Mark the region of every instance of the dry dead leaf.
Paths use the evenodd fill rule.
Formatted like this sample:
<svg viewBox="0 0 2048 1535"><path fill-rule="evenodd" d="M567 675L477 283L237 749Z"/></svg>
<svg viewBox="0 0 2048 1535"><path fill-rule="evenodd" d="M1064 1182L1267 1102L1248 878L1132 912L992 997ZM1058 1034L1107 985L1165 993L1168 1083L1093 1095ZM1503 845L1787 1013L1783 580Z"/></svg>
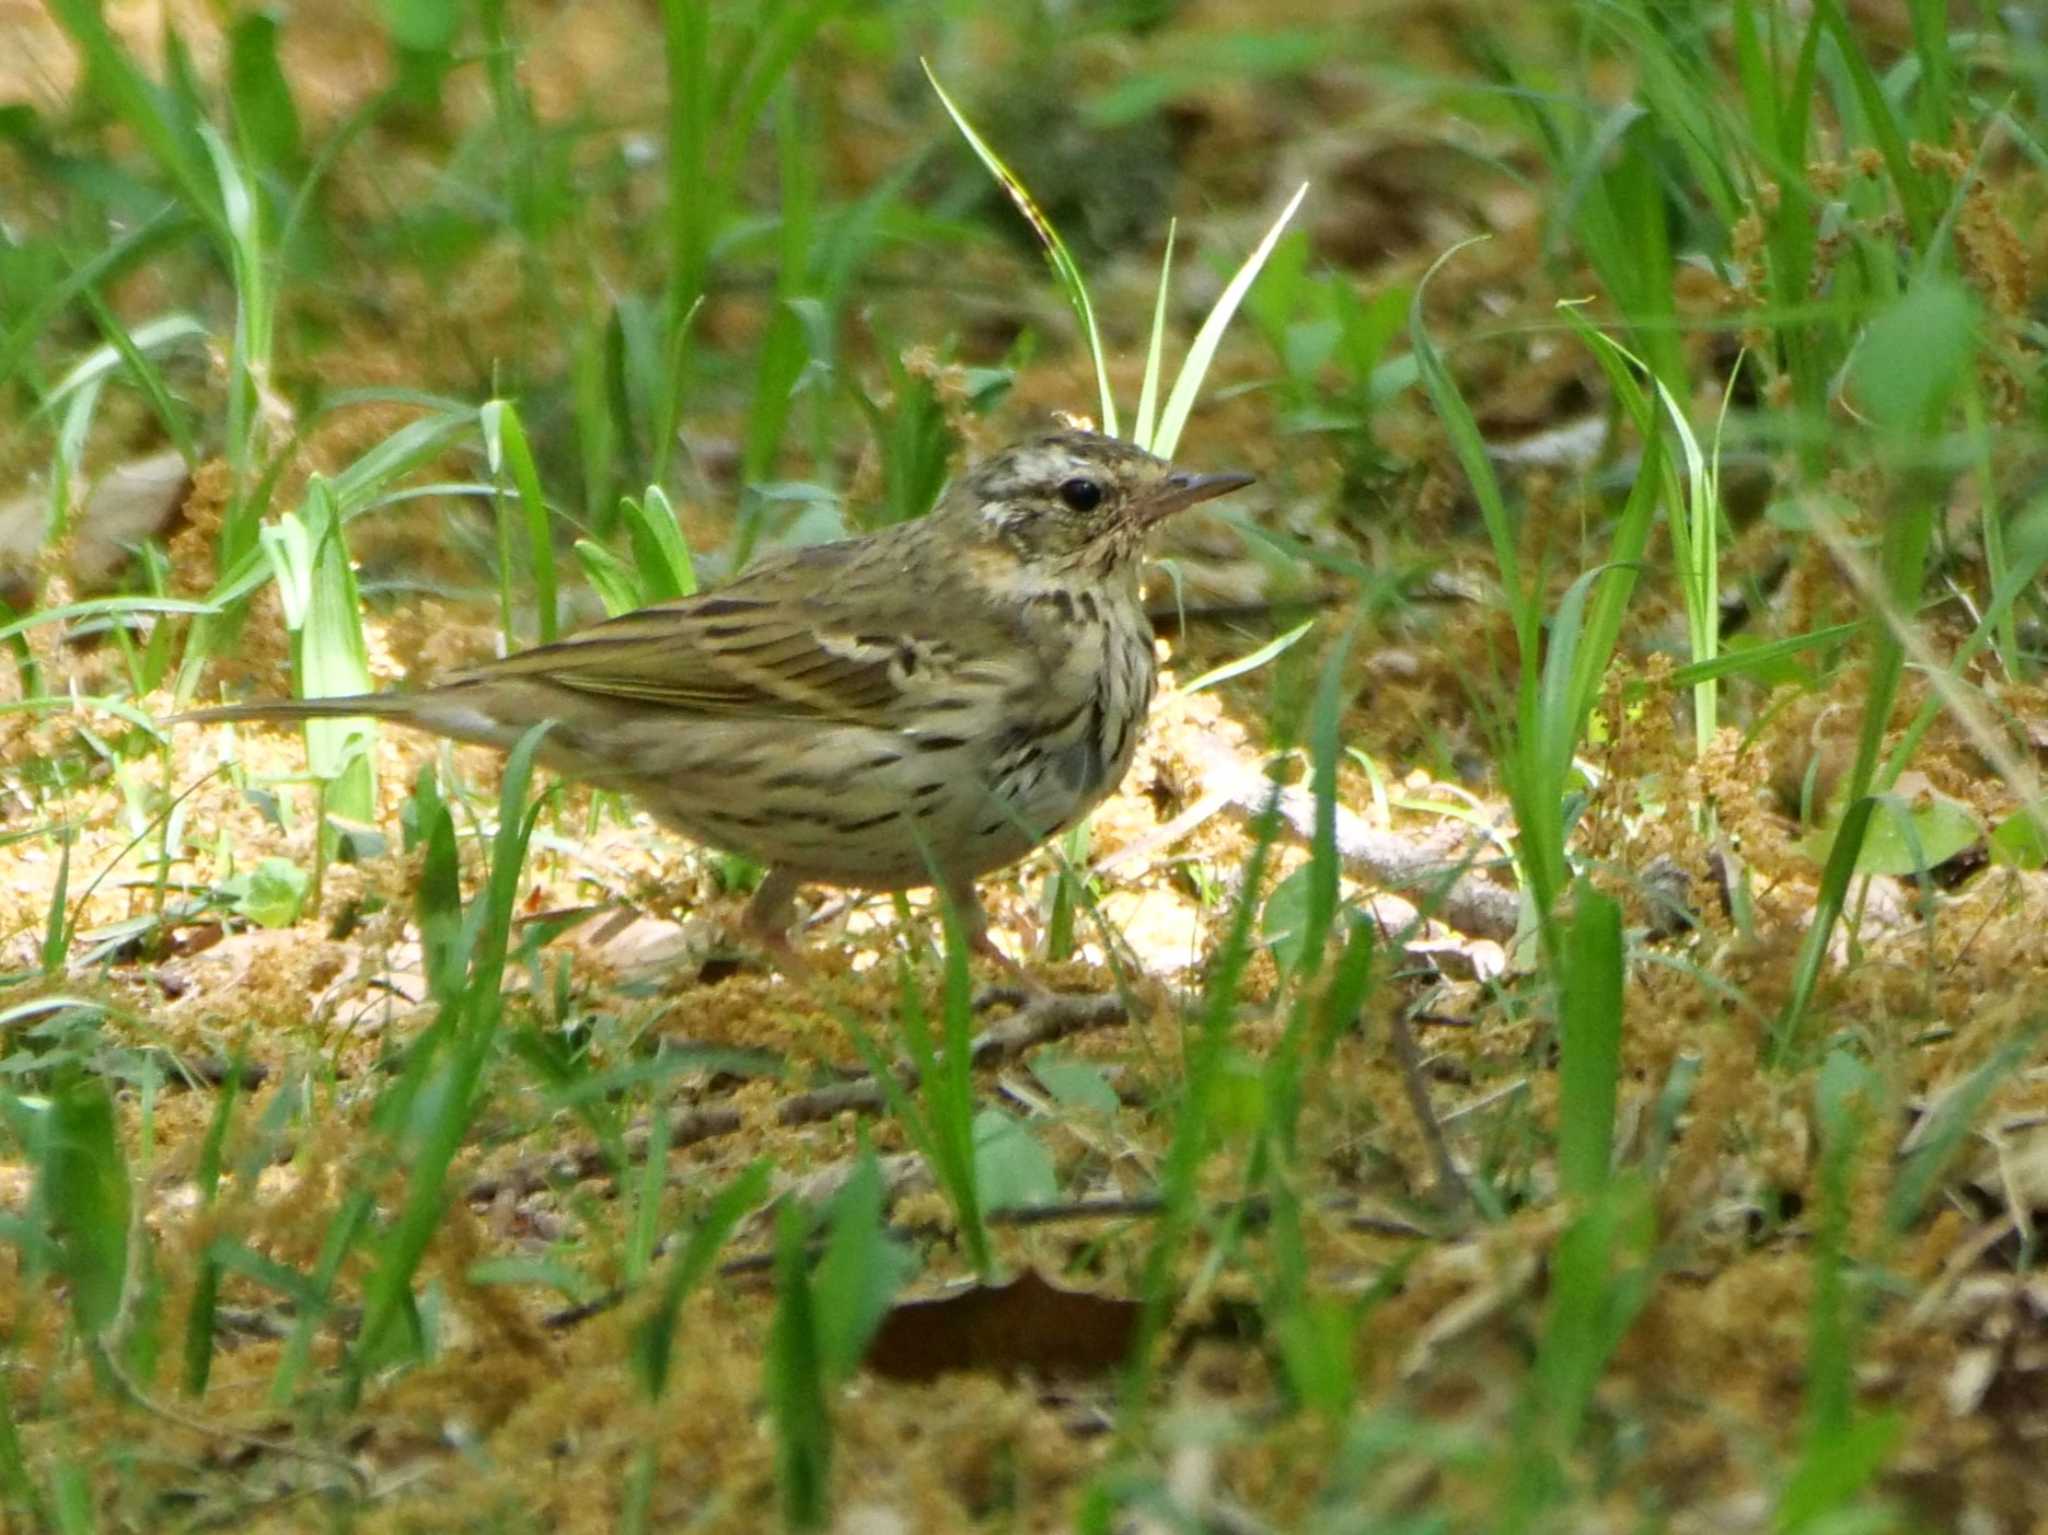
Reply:
<svg viewBox="0 0 2048 1535"><path fill-rule="evenodd" d="M1007 1376L1025 1373L1041 1377L1092 1375L1116 1368L1127 1356L1142 1309L1139 1303L1064 1289L1027 1270L1004 1285L973 1284L943 1296L898 1303L884 1320L866 1357L869 1368L889 1379L926 1382L951 1371L977 1371Z"/></svg>

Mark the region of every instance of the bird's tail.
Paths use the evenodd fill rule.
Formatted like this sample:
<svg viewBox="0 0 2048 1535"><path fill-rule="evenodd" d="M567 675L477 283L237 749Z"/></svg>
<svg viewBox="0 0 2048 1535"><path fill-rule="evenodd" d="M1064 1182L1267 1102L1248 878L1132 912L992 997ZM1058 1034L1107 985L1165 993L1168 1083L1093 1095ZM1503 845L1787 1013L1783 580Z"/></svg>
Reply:
<svg viewBox="0 0 2048 1535"><path fill-rule="evenodd" d="M414 716L416 700L410 695L394 693L348 695L296 700L274 699L203 708L173 715L164 723L297 722L315 719L367 717L406 721Z"/></svg>

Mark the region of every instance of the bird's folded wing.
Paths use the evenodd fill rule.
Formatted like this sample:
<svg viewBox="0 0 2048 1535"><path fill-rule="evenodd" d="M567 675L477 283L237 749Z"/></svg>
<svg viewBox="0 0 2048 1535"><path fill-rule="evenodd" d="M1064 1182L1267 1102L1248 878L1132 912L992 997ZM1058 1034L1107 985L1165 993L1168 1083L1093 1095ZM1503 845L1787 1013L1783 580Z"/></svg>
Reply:
<svg viewBox="0 0 2048 1535"><path fill-rule="evenodd" d="M781 602L714 593L622 616L561 642L516 654L469 674L477 681L522 677L572 690L710 718L773 718L886 726L896 723L897 708L909 692L924 690L943 647L894 623L818 623L836 616Z"/></svg>

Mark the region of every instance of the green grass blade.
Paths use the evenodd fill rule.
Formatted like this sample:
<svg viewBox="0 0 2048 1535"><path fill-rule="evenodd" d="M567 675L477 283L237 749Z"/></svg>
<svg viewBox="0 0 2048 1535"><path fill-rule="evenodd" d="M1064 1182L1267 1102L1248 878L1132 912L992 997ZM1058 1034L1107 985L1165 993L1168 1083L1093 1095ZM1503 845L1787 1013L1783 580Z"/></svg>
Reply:
<svg viewBox="0 0 2048 1535"><path fill-rule="evenodd" d="M246 156L273 177L294 173L303 160L303 135L299 117L278 52L279 20L267 12L253 11L239 17L229 30L229 54L226 84L237 136Z"/></svg>
<svg viewBox="0 0 2048 1535"><path fill-rule="evenodd" d="M38 1161L37 1203L52 1226L79 1336L97 1341L118 1317L128 1276L131 1197L126 1160L122 1152L113 1100L103 1081L78 1075L51 1095L44 1115Z"/></svg>
<svg viewBox="0 0 2048 1535"><path fill-rule="evenodd" d="M1315 620L1310 618L1242 657L1221 664L1201 674L1182 687L1183 693L1194 693L1250 673L1264 666L1294 647L1314 626Z"/></svg>
<svg viewBox="0 0 2048 1535"><path fill-rule="evenodd" d="M365 1285L362 1325L347 1360L347 1392L357 1399L369 1370L384 1360L393 1328L414 1315L413 1280L440 1223L451 1169L479 1105L478 1087L502 1017L502 986L521 870L540 806L527 803L535 756L548 728L544 723L528 731L508 755L487 882L464 923L470 938L468 971L426 1037L414 1046L415 1058L406 1075L387 1094L392 1118L411 1142L404 1198L384 1244L379 1264ZM409 1123L423 1107L420 1123Z"/></svg>
<svg viewBox="0 0 2048 1535"><path fill-rule="evenodd" d="M71 395L106 378L125 360L125 349L110 335L107 345L94 350L72 367L50 390L38 406L37 415L51 412ZM172 314L144 323L126 335L127 347L144 354L167 350L184 341L206 342L211 333L197 320L185 314ZM90 298L93 292L89 287L79 297Z"/></svg>
<svg viewBox="0 0 2048 1535"><path fill-rule="evenodd" d="M167 91L147 78L112 33L102 13L101 0L50 0L50 12L72 39L87 65L87 74L109 110L124 123L174 185L189 210L203 220L224 247L230 242L216 190L207 172L203 151L173 109Z"/></svg>
<svg viewBox="0 0 2048 1535"><path fill-rule="evenodd" d="M488 466L495 482L508 470L520 502L533 581L538 643L551 644L559 637L559 598L554 546L547 505L541 489L536 464L517 409L509 400L493 399L479 409L479 425L485 442ZM516 643L509 626L505 635L508 646ZM509 572L501 572L501 581L509 581Z"/></svg>
<svg viewBox="0 0 2048 1535"><path fill-rule="evenodd" d="M203 1396L209 1379L215 1344L215 1328L221 1267L208 1256L202 1255L187 1316L184 1344L183 1388L187 1396ZM243 1061L238 1049L217 1092L214 1111L201 1147L195 1182L203 1207L211 1208L217 1193L225 1143L240 1093Z"/></svg>
<svg viewBox="0 0 2048 1535"><path fill-rule="evenodd" d="M1159 457L1172 458L1210 365L1232 317L1310 189L1308 183L1302 183L1256 247L1227 284L1198 331L1167 400L1151 448Z"/></svg>
<svg viewBox="0 0 2048 1535"><path fill-rule="evenodd" d="M1173 254L1177 231L1177 219L1170 219L1162 259L1144 373L1131 441L1141 448L1151 452L1157 435L1156 426L1166 318L1170 289Z"/></svg>
<svg viewBox="0 0 2048 1535"><path fill-rule="evenodd" d="M777 1225L777 1305L765 1361L765 1391L776 1431L776 1476L786 1527L797 1532L824 1528L829 1515L829 1483L832 1437L817 1322L816 1299L807 1267L805 1218L800 1207L793 1202L783 1206Z"/></svg>
<svg viewBox="0 0 2048 1535"><path fill-rule="evenodd" d="M927 79L958 130L1036 234L1050 264L1079 321L1096 374L1099 389L1101 430L1112 437L1119 434L1118 418L1094 310L1080 269L1052 223L1017 177L983 139L939 83L928 61L920 60Z"/></svg>
<svg viewBox="0 0 2048 1535"><path fill-rule="evenodd" d="M1865 634L1870 629L1870 620L1859 619L1826 626L1815 630L1719 654L1713 660L1688 665L1675 670L1668 679L1673 687L1688 688L1705 681L1769 671L1783 661L1810 651L1831 649Z"/></svg>
<svg viewBox="0 0 2048 1535"><path fill-rule="evenodd" d="M173 615L206 616L220 611L214 602L161 597L113 597L90 599L36 611L27 617L0 624L0 642L40 626L53 623L62 624L73 620L130 615Z"/></svg>
<svg viewBox="0 0 2048 1535"><path fill-rule="evenodd" d="M1198 1221L1199 1174L1216 1138L1216 1096L1238 1006L1239 989L1254 948L1260 899L1279 826L1277 815L1269 807L1255 821L1255 838L1226 935L1209 970L1201 1011L1187 1044L1181 1101L1173 1123L1173 1137L1158 1176L1162 1210L1142 1272L1140 1299L1143 1306L1120 1391L1123 1410L1133 1422L1141 1411L1158 1365L1155 1347L1180 1296L1174 1268Z"/></svg>
<svg viewBox="0 0 2048 1535"><path fill-rule="evenodd" d="M1527 667L1534 664L1540 618L1524 588L1519 566L1518 535L1476 420L1427 332L1422 304L1429 282L1444 265L1476 239L1459 243L1440 255L1417 284L1410 308L1410 338L1420 377L1445 428L1454 453L1479 506L1493 549Z"/></svg>
<svg viewBox="0 0 2048 1535"><path fill-rule="evenodd" d="M301 513L310 553L303 624L299 625L298 686L301 697L324 697L367 692L371 685L360 595L343 535L340 510L327 480L316 475L308 484ZM375 790L372 762L373 725L367 721L325 720L308 722L306 729L313 770L330 784L327 807L345 818L367 822L375 817Z"/></svg>
<svg viewBox="0 0 2048 1535"><path fill-rule="evenodd" d="M632 1333L631 1360L639 1380L650 1399L658 1400L664 1395L672 1363L677 1322L684 1303L709 1272L716 1257L742 1219L768 1196L774 1166L763 1159L750 1165L721 1190L668 1265L656 1305Z"/></svg>
<svg viewBox="0 0 2048 1535"><path fill-rule="evenodd" d="M32 1522L32 1527L41 1528L52 1523L50 1512L35 1484L17 1425L17 1412L9 1379L9 1372L0 1371L0 1496L4 1496L6 1506Z"/></svg>
<svg viewBox="0 0 2048 1535"><path fill-rule="evenodd" d="M603 546L590 539L577 539L573 546L573 552L589 584L598 594L608 616L615 617L648 605L649 598L637 571L627 562Z"/></svg>
<svg viewBox="0 0 2048 1535"><path fill-rule="evenodd" d="M188 469L200 463L200 453L184 410L177 402L162 373L149 354L152 348L144 343L145 326L132 334L94 290L88 289L80 296L109 345L117 352L129 375L148 401L153 413Z"/></svg>
<svg viewBox="0 0 2048 1535"><path fill-rule="evenodd" d="M71 926L66 911L68 899L72 849L77 836L67 829L58 833L58 866L54 885L48 903L41 949L41 966L44 976L54 977L61 975L71 939Z"/></svg>
<svg viewBox="0 0 2048 1535"><path fill-rule="evenodd" d="M710 155L710 127L713 107L709 58L709 7L705 0L661 0L660 12L668 97L668 276L666 333L671 337L686 325L685 316L700 297L714 218L709 202L714 185Z"/></svg>
<svg viewBox="0 0 2048 1535"><path fill-rule="evenodd" d="M647 587L650 601L666 601L694 595L699 586L693 557L671 502L658 486L650 485L642 502L628 502L623 513L640 575Z"/></svg>
<svg viewBox="0 0 2048 1535"><path fill-rule="evenodd" d="M663 1194L669 1181L669 1154L672 1147L672 1123L666 1101L657 1097L650 1110L645 1155L637 1177L630 1185L632 1205L628 1222L622 1266L624 1285L635 1289L643 1283L652 1265L657 1242ZM615 1142L615 1134L601 1132L601 1140Z"/></svg>
<svg viewBox="0 0 2048 1535"><path fill-rule="evenodd" d="M1618 1090L1624 968L1621 914L1618 904L1589 884L1580 884L1577 908L1566 935L1564 980L1560 1011L1561 1046L1558 1145L1560 1187L1567 1196L1590 1200L1605 1189L1609 1178Z"/></svg>
<svg viewBox="0 0 2048 1535"><path fill-rule="evenodd" d="M1867 795L1852 801L1837 827L1817 894L1814 913L1795 969L1792 989L1771 1033L1768 1058L1773 1065L1784 1065L1790 1058L1804 1014L1826 960L1828 941L1847 902L1847 894L1878 799Z"/></svg>
<svg viewBox="0 0 2048 1535"><path fill-rule="evenodd" d="M232 149L210 126L202 124L199 135L215 171L236 301L234 330L229 359L225 455L231 472L230 494L220 533L218 560L225 566L256 543L260 509L251 495L271 404L271 374L274 308L273 274L268 256L262 204L248 171Z"/></svg>

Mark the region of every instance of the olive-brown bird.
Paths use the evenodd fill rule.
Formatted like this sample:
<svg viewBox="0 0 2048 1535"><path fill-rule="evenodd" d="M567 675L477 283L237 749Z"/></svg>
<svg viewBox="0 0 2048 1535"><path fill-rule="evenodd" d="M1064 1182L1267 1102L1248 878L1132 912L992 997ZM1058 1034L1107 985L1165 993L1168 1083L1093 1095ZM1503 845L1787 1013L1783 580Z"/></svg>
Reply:
<svg viewBox="0 0 2048 1535"><path fill-rule="evenodd" d="M1072 825L1112 792L1125 774L1155 689L1153 634L1140 600L1140 567L1146 531L1176 511L1251 483L1245 473L1188 474L1121 440L1071 429L1030 439L985 459L956 481L929 516L860 537L775 553L717 589L619 616L566 638L458 674L422 691L237 704L180 715L186 721L283 721L366 715L505 750L541 720L552 721L540 758L561 773L635 796L660 819L698 840L768 866L745 918L749 935L786 954L795 893L805 881L884 892L935 884L960 909L975 949L1009 963L989 940L974 883Z"/></svg>

